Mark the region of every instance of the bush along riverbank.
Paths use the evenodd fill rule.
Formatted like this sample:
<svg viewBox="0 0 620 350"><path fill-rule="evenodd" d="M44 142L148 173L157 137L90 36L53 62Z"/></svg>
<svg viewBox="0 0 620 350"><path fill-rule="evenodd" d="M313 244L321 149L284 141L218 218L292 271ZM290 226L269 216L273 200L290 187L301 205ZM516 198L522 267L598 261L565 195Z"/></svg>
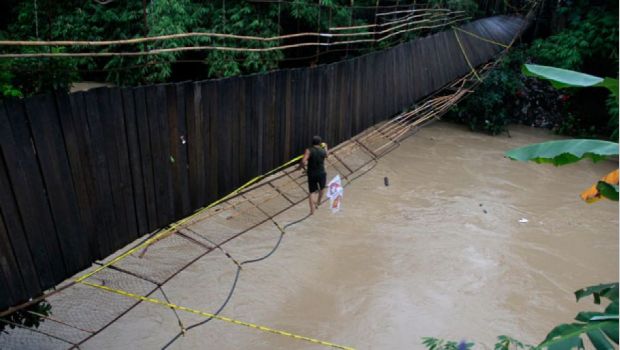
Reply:
<svg viewBox="0 0 620 350"><path fill-rule="evenodd" d="M516 46L508 54L497 69L491 72L474 93L448 113L447 119L468 125L470 129L495 134L505 133L507 124L515 123L551 129L560 134L578 137L618 140L618 101L604 89L554 89L548 82L526 77L520 72L523 63L533 63L580 71L603 77L618 77L618 3L614 1L573 1L564 3L556 11L554 20L563 24L552 35Z"/></svg>

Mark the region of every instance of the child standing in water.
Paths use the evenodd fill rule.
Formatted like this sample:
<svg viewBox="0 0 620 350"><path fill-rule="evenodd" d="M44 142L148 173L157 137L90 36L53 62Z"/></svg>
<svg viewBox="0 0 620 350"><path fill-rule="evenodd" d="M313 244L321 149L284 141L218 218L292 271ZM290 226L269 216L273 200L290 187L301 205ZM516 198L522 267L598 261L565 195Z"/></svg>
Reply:
<svg viewBox="0 0 620 350"><path fill-rule="evenodd" d="M310 215L314 214L315 209L318 208L324 193L324 189L326 184L326 173L324 165L324 161L328 154L327 144L323 143L320 136L314 136L312 139L312 146L306 149L302 161L302 167L306 170L308 181ZM316 203L313 199L313 194L318 191Z"/></svg>

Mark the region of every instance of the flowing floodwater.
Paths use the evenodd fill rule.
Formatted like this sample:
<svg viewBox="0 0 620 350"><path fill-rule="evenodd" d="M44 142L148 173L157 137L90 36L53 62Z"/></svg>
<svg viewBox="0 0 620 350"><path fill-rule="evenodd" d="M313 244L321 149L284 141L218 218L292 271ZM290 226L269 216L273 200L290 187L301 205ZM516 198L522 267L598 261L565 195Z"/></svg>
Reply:
<svg viewBox="0 0 620 350"><path fill-rule="evenodd" d="M421 130L381 160L373 170L346 187L343 211L333 215L323 206L314 217L289 228L281 246L270 259L243 268L237 290L222 315L360 349L421 349L421 336L474 340L480 348L490 349L497 335L507 334L532 344L540 342L554 325L570 321L579 310L597 310L590 299L575 303L573 292L583 286L618 280L618 204L604 200L588 206L577 195L618 165L610 161L596 164L586 161L563 167L516 162L503 158L503 153L510 148L556 138L544 131L523 127L511 127L511 136L485 136L448 123L436 123ZM159 349L179 331L174 312L160 306L143 303L84 345L86 349ZM166 294L174 303L213 312L227 296L236 267L220 252L207 255L165 285ZM170 347L182 349L317 349L321 346L212 319L210 323L190 331ZM274 245L279 233L269 223L223 246L230 254L241 260L263 255ZM308 209L305 202L277 218L282 224L302 217ZM181 312L179 316L186 326L204 318ZM384 176L389 178L389 186L384 185ZM163 298L158 291L153 297Z"/></svg>

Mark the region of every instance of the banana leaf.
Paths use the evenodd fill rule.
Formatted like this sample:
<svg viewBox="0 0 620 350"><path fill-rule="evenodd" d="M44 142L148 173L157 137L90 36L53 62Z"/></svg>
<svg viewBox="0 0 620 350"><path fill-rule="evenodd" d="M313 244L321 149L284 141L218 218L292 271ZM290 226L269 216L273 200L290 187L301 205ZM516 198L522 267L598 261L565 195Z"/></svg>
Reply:
<svg viewBox="0 0 620 350"><path fill-rule="evenodd" d="M554 67L531 64L525 64L522 68L523 75L540 78L550 81L553 86L558 89L572 87L601 87L606 88L618 99L618 80L611 78L603 78L579 72Z"/></svg>
<svg viewBox="0 0 620 350"><path fill-rule="evenodd" d="M514 160L525 161L533 161L539 163L551 163L557 166L573 163L585 158L589 158L596 162L605 159L610 156L618 155L618 144L608 141L585 139L576 139L572 140L565 140L551 141L529 145L507 151L504 156Z"/></svg>

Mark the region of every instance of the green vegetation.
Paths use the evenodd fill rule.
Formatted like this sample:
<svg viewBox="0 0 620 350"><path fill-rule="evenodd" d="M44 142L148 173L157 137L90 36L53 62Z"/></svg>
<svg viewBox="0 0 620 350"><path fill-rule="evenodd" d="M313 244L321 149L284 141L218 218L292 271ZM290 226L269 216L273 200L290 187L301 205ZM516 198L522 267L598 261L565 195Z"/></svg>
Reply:
<svg viewBox="0 0 620 350"><path fill-rule="evenodd" d="M608 299L610 303L603 312L581 312L575 317L576 323L567 324L563 324L556 327L548 334L544 342L539 345L539 348L552 350L575 349L584 349L584 342L582 336L586 335L597 350L613 349L613 343L618 344L618 283L612 283L588 287L575 292L577 301L587 296L592 295L596 304L600 304L600 297Z"/></svg>
<svg viewBox="0 0 620 350"><path fill-rule="evenodd" d="M308 32L327 32L332 27L373 24L375 20L376 5L394 5L397 1L355 0L292 0L279 3L241 0L209 1L190 0L124 1L117 0L107 1L49 0L25 1L7 0L6 13L0 15L0 39L29 41L36 40L83 40L94 41L127 39L190 32L206 32L265 37ZM305 66L333 61L391 46L416 35L412 32L397 35L376 45L341 45L330 48L307 47L259 52L242 52L207 50L172 52L146 56L116 56L112 57L0 59L0 92L4 96L26 96L58 89L67 90L75 81L90 81L107 82L122 86L186 80L200 80L263 72L284 67ZM110 46L3 46L4 53L91 52L133 52L189 46L232 46L248 48L268 48L280 45L292 45L318 39L312 36L274 41L242 41L230 38L188 37L163 41ZM472 16L478 12L475 0L433 0L430 5L468 11ZM322 42L329 42L330 38L322 38Z"/></svg>
<svg viewBox="0 0 620 350"><path fill-rule="evenodd" d="M451 341L430 337L422 337L422 344L428 348L426 349L433 350L470 350L474 345L474 343L467 343L463 342L459 343L455 341Z"/></svg>
<svg viewBox="0 0 620 350"><path fill-rule="evenodd" d="M505 131L508 124L513 121L512 115L519 107L519 94L525 87L519 69L524 59L523 50L513 50L500 63L499 67L488 74L475 92L453 108L447 117L468 125L471 130L480 130L495 135Z"/></svg>
<svg viewBox="0 0 620 350"><path fill-rule="evenodd" d="M11 330L17 327L38 328L43 321L45 317L50 315L52 307L47 301L43 300L39 302L12 313L6 316L0 317L0 336L6 331L7 325Z"/></svg>
<svg viewBox="0 0 620 350"><path fill-rule="evenodd" d="M548 37L535 39L530 45L523 44L512 49L499 68L491 72L475 93L450 112L449 118L467 124L471 129L496 134L506 131L506 124L515 123L551 128L559 133L579 137L608 137L613 140L618 140L618 96L609 95L603 89L577 91L569 89L556 91L546 83L520 75L521 65L530 62L556 66L560 68L583 71L593 75L618 77L618 2L609 0L593 1L576 0L563 2L554 15L557 31ZM617 79L615 87L617 93Z"/></svg>
<svg viewBox="0 0 620 350"><path fill-rule="evenodd" d="M114 40L188 32L219 32L246 35L258 35L269 36L277 34L277 5L256 5L243 1L226 1L227 8L223 8L221 3L184 0L169 0L149 1L144 14L141 1L114 1L104 5L94 1L83 1L65 0L61 1L39 0L36 12L32 2L18 2L13 10L13 20L7 27L2 36L15 40ZM275 68L282 53L275 51L261 54L243 53L238 54L210 51L204 56L195 57L174 52L153 56L93 58L14 59L5 61L4 65L14 72L11 81L16 88L26 94L49 91L53 89L67 89L72 82L82 80L103 80L120 85L132 85L168 81L172 76L174 63L182 59L204 60L208 62L203 71L197 73L196 79L227 76L248 72L259 72ZM153 49L195 45L227 44L210 38L186 38L117 47L98 47L91 50L96 52L115 51L138 51L144 48ZM35 52L45 52L46 47L21 47L13 50L20 53ZM62 49L68 52L84 50L81 46ZM267 47L274 43L255 43L255 47Z"/></svg>

